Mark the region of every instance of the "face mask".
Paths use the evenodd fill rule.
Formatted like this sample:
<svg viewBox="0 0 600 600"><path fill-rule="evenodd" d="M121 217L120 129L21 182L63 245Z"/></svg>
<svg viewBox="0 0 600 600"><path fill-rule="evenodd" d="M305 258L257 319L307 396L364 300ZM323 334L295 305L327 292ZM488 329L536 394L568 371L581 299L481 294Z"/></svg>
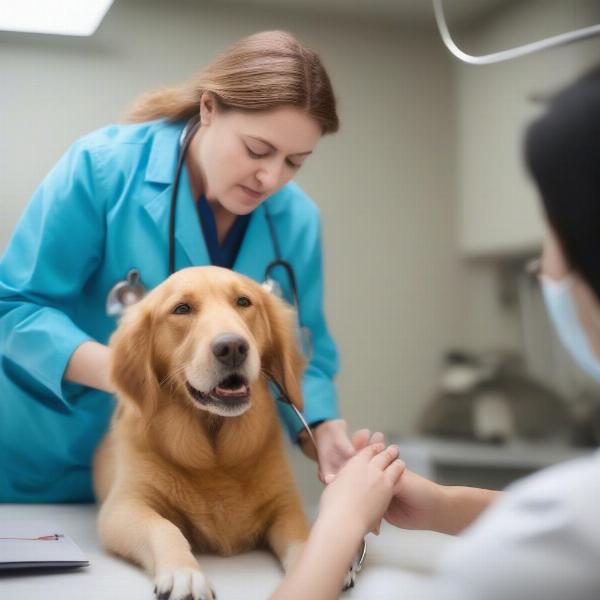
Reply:
<svg viewBox="0 0 600 600"><path fill-rule="evenodd" d="M568 277L556 281L542 275L540 281L546 309L561 342L574 359L584 371L600 383L600 361L594 354L578 315L577 308L572 292L572 280Z"/></svg>

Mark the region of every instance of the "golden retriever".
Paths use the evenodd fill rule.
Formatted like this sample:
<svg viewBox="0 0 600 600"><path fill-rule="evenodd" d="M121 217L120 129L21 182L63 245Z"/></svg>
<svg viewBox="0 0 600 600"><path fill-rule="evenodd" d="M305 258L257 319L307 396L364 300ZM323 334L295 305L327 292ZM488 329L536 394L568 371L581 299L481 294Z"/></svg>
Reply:
<svg viewBox="0 0 600 600"><path fill-rule="evenodd" d="M266 373L281 384L297 408L302 409L301 384L303 360L298 349L294 314L286 305L249 278L216 267L195 267L178 271L127 311L110 342L112 350L112 377L119 399L110 431L94 457L94 484L98 500L102 503L98 519L98 531L105 548L142 566L154 577L156 594L161 598L211 600L216 596L193 552L206 551L227 555L264 545L270 547L286 569L294 561L309 532L285 452L276 407L268 388Z"/></svg>

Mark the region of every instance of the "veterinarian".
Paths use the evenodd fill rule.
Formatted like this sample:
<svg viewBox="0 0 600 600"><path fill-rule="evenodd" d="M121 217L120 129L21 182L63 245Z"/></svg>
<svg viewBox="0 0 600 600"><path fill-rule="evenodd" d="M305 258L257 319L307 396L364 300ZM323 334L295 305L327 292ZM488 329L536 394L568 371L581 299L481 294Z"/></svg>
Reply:
<svg viewBox="0 0 600 600"><path fill-rule="evenodd" d="M313 426L318 446L321 473L335 473L355 451L339 416L333 380L339 361L322 309L323 288L320 217L316 206L292 180L323 136L339 129L335 100L329 78L318 55L284 32L259 32L238 42L188 82L141 97L127 114L127 123L108 126L75 142L38 188L20 220L0 264L0 501L30 502L81 501L92 500L90 464L95 447L106 430L114 406L109 375L110 351L106 344L116 325L119 306L164 280L171 271L194 265L220 265L263 281L269 264L278 257L290 264L296 281L300 323L310 335L310 356L303 384L306 420ZM283 406L282 417L294 439L298 439L306 453L315 456L294 414ZM293 283L282 267L271 272L289 298ZM172 193L183 139L188 143L177 191ZM174 217L170 217L173 194L177 202Z"/></svg>
<svg viewBox="0 0 600 600"><path fill-rule="evenodd" d="M386 474L385 460L375 469L372 457L384 449L379 437L378 444L369 446L346 464L322 495L320 512L302 556L271 600L292 600L309 597L313 600L327 600L339 597L339 585L365 532L376 529L382 517L396 526L408 529L428 529L461 536L432 580L431 598L450 600L497 600L516 599L539 600L590 600L600 597L600 453L545 469L510 486L505 493L474 488L442 486L405 470L391 492ZM555 96L546 113L529 128L526 141L526 161L541 196L546 222L540 280L548 314L564 346L583 369L600 384L600 132L600 67ZM355 435L357 449L374 441L366 430ZM331 578L336 578L338 584L331 587Z"/></svg>

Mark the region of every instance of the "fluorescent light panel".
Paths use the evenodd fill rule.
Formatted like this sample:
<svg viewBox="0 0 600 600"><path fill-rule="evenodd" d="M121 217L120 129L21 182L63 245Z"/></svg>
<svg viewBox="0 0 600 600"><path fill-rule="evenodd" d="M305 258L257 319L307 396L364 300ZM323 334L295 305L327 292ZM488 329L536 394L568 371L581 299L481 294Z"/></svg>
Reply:
<svg viewBox="0 0 600 600"><path fill-rule="evenodd" d="M88 36L94 33L114 0L0 0L0 30L77 36Z"/></svg>

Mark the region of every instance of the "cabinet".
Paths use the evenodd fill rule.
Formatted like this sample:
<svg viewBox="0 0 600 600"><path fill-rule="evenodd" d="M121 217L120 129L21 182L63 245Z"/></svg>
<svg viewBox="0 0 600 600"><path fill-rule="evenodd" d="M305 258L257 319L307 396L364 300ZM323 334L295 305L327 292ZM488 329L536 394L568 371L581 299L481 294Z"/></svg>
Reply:
<svg viewBox="0 0 600 600"><path fill-rule="evenodd" d="M527 175L522 158L522 141L527 124L543 110L543 99L571 81L600 58L600 40L595 39L545 51L495 65L475 66L457 62L455 66L457 129L456 135L457 187L459 211L459 247L463 254L470 256L503 255L535 251L540 246L543 230L536 190ZM459 46L470 54L485 54L555 35L600 22L600 7L584 2L529 1L509 4L493 13L483 21L472 23L454 36Z"/></svg>
<svg viewBox="0 0 600 600"><path fill-rule="evenodd" d="M515 480L533 473L538 470L561 462L591 455L594 450L568 447L556 444L516 442L501 446L431 437L418 437L403 439L393 439L400 447L400 455L411 470L425 477L446 485L463 485L481 487L491 489L502 489Z"/></svg>

